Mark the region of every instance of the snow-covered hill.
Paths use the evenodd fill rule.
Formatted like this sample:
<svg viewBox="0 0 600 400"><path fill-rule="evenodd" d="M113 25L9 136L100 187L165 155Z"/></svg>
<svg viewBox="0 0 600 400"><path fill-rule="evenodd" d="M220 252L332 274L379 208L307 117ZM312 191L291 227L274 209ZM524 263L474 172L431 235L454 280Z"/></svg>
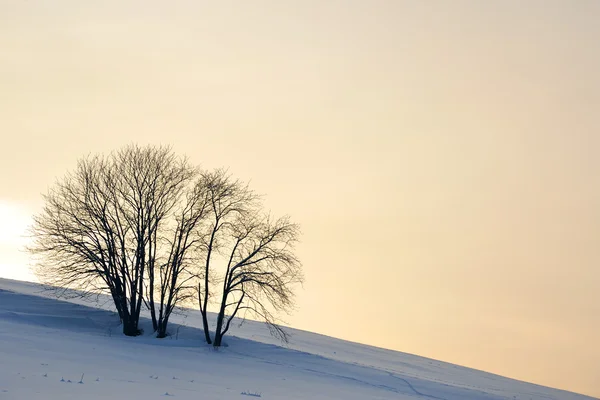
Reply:
<svg viewBox="0 0 600 400"><path fill-rule="evenodd" d="M289 347L282 347L270 337L266 328L258 322L247 322L241 327L236 327L227 341L228 346L217 351L202 343L201 321L197 313L190 311L186 317L179 316L171 329L173 336L160 340L149 335L135 338L125 337L120 332L116 315L107 309L109 304L87 304L83 301L65 302L51 298L36 284L0 279L0 399L154 399L169 397L181 399L339 399L427 399L466 400L472 399L583 400L593 398L509 379L479 371L412 355L349 342L303 331L292 330L293 336Z"/></svg>

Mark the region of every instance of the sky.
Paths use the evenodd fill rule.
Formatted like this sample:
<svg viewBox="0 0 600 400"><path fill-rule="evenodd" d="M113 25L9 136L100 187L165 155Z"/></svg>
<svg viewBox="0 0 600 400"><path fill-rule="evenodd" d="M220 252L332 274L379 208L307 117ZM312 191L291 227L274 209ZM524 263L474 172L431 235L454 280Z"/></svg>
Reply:
<svg viewBox="0 0 600 400"><path fill-rule="evenodd" d="M0 276L31 280L22 234L42 204L41 194L87 154L105 153L131 143L172 145L174 151L207 168L224 167L266 196L266 205L276 215L288 214L303 227L298 254L303 263L306 281L297 296L297 310L285 320L294 327L448 361L554 387L600 396L600 181L600 73L600 2L593 0L413 1L389 0L221 1L125 1L31 0L24 2L0 1Z"/></svg>

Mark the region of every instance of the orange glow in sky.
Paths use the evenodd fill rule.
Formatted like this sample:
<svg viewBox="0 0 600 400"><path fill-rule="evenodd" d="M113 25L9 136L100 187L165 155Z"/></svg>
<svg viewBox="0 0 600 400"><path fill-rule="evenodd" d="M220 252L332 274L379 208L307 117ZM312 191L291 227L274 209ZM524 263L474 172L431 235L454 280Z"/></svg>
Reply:
<svg viewBox="0 0 600 400"><path fill-rule="evenodd" d="M32 0L25 2L0 1L0 132L2 143L0 195L0 276L30 279L21 234L29 219L42 205L41 194L86 154L113 150L129 143L167 144L208 169L222 166L266 196L266 204L277 215L290 214L304 232L298 254L304 265L306 284L298 293L297 311L286 320L294 327L440 359L554 387L600 396L600 186L597 174L600 169L600 2L593 0L467 1L438 2L372 0L213 2L106 1L98 2Z"/></svg>

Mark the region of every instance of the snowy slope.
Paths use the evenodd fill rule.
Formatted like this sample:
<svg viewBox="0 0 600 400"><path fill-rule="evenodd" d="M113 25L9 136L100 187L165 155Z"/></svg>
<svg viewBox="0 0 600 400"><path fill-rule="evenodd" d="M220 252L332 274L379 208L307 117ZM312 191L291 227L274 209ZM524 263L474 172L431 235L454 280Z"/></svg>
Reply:
<svg viewBox="0 0 600 400"><path fill-rule="evenodd" d="M344 341L316 334L294 330L290 348L281 347L268 334L268 330L261 323L249 322L234 329L227 341L228 346L216 351L201 342L201 322L197 313L191 311L186 318L177 317L182 326L173 325L171 331L179 336L160 340L147 336L132 338L121 335L116 315L110 311L88 305L84 301L66 302L50 298L36 284L0 279L0 399L147 399L171 397L182 399L272 399L470 399L581 400L593 398L526 383L442 362L407 354ZM83 383L78 383L84 373Z"/></svg>

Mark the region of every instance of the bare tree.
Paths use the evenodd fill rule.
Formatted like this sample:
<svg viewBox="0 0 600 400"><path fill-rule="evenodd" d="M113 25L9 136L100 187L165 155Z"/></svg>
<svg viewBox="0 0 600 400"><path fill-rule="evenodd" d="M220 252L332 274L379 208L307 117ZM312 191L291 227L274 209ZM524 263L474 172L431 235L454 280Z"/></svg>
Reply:
<svg viewBox="0 0 600 400"><path fill-rule="evenodd" d="M110 293L122 323L124 335L134 336L140 333L138 326L141 308L147 290L154 328L158 330L158 320L155 315L154 302L155 271L161 252L167 251L174 242L165 242L165 233L173 230L168 228L173 210L198 172L185 159L177 157L167 148L129 146L106 157L98 156L85 158L79 162L75 171L56 183L44 197L45 206L41 214L35 217L32 231L35 243L29 248L35 255L42 256L36 272L41 282L68 289L76 289L84 294L98 291ZM176 257L184 259L180 248ZM181 221L178 225L185 226L186 222Z"/></svg>
<svg viewBox="0 0 600 400"><path fill-rule="evenodd" d="M278 311L286 311L293 306L293 285L302 282L300 264L294 253L294 245L298 240L299 228L286 217L274 221L268 216L260 218L250 215L241 215L234 223L229 230L232 238L223 286L221 303L217 317L214 346L220 346L224 335L228 332L231 323L240 311L255 318L265 321L273 334L287 343L288 336L285 330L281 328L271 310Z"/></svg>
<svg viewBox="0 0 600 400"><path fill-rule="evenodd" d="M175 225L170 239L166 239L169 250L168 254L160 264L158 270L160 279L158 287L160 295L160 304L157 321L157 337L161 338L167 336L167 325L170 316L177 304L189 304L194 295L196 287L196 279L200 277L196 267L200 261L197 254L201 254L203 242L202 237L198 233L206 217L209 207L209 199L204 179L200 178L192 189L187 193L185 202L175 215Z"/></svg>
<svg viewBox="0 0 600 400"><path fill-rule="evenodd" d="M302 282L301 266L294 253L294 245L298 239L300 229L287 218L273 220L268 216L262 216L260 200L247 186L239 181L231 179L223 169L205 175L209 204L210 222L205 231L201 234L205 241L204 249L203 282L198 283L199 303L202 316L206 341L220 347L223 337L227 332L233 319L239 312L265 321L273 333L284 340L288 339L285 331L277 324L277 320L272 311L286 311L293 306L293 285ZM207 315L208 304L222 282L214 341L210 337ZM214 264L219 264L222 268L217 268Z"/></svg>
<svg viewBox="0 0 600 400"><path fill-rule="evenodd" d="M218 258L222 247L226 245L228 240L228 229L240 214L250 214L255 211L258 197L245 185L236 180L232 180L225 170L218 169L213 172L204 173L203 178L208 196L209 220L208 225L200 234L204 242L204 250L205 254L202 271L203 281L198 282L198 295L199 307L202 317L206 343L212 344L212 340L210 334L208 320L208 306L211 300L211 278L214 274L212 264L214 259Z"/></svg>
<svg viewBox="0 0 600 400"><path fill-rule="evenodd" d="M81 295L103 293L110 294L123 325L124 334L132 336L140 334L139 319L143 304L149 309L156 337L165 337L170 316L178 305L187 304L197 295L207 343L212 343L208 320L208 304L218 304L218 311L214 345L220 346L233 318L240 312L266 321L273 333L285 340L286 334L276 323L273 312L289 310L293 301L292 285L302 280L300 265L293 252L293 247L298 238L298 227L286 218L275 220L262 215L260 198L240 181L234 180L222 169L206 173L190 165L185 158L175 156L169 148L128 146L107 156L87 157L79 162L76 169L54 185L45 197L45 208L34 220L32 252L41 258L36 271L41 282L58 287L64 292L74 289Z"/></svg>

